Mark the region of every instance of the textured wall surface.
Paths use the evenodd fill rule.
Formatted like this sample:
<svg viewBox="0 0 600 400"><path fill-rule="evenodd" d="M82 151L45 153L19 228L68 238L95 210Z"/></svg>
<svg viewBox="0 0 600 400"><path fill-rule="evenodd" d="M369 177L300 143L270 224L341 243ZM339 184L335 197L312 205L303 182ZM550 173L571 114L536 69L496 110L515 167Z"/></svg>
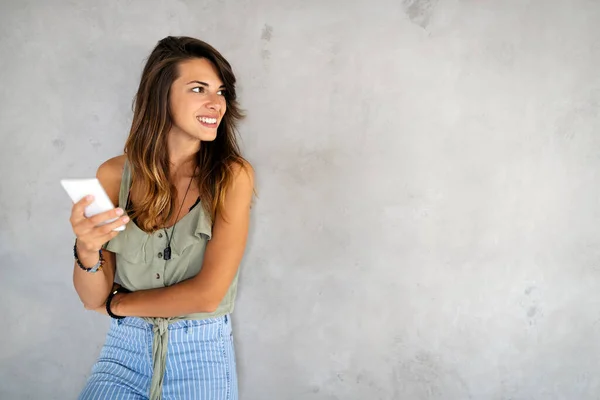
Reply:
<svg viewBox="0 0 600 400"><path fill-rule="evenodd" d="M248 116L241 128L242 147L257 171L258 194L234 318L241 400L284 399L483 399L597 399L600 392L600 207L600 135L600 2L591 0L476 1L472 0L383 0L129 1L1 0L0 5L0 171L0 317L3 322L0 344L0 399L75 399L102 345L109 319L83 310L72 286L72 235L68 219L71 204L59 184L60 178L93 176L100 162L121 152L131 122L131 103L145 58L158 40L167 34L196 36L216 46L231 62L239 79L240 98Z"/></svg>

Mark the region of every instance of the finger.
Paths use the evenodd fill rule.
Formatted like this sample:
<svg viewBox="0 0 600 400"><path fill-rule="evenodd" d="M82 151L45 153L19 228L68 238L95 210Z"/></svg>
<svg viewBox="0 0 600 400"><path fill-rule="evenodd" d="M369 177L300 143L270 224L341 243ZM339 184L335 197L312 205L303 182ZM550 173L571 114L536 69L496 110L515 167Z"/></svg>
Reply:
<svg viewBox="0 0 600 400"><path fill-rule="evenodd" d="M75 224L82 220L86 218L84 212L85 214L85 208L92 203L94 199L93 195L89 195L84 197L79 201L73 205L71 215L71 220L72 224Z"/></svg>
<svg viewBox="0 0 600 400"><path fill-rule="evenodd" d="M93 229L94 231L95 226L89 222L88 218L83 217L83 219L78 220L74 217L76 221L71 220L72 225L72 229L76 236L76 237L87 240L90 235L94 236Z"/></svg>
<svg viewBox="0 0 600 400"><path fill-rule="evenodd" d="M100 225L108 221L119 217L123 215L124 211L120 208L115 208L108 211L103 212L88 218L89 222L94 226Z"/></svg>
<svg viewBox="0 0 600 400"><path fill-rule="evenodd" d="M109 234L115 230L115 229L124 225L129 222L129 217L127 216L123 216L115 221L107 224L105 224L96 228L98 233L98 236L103 236ZM117 233L119 232L118 230Z"/></svg>
<svg viewBox="0 0 600 400"><path fill-rule="evenodd" d="M83 246L83 242L88 243L87 248L100 248L106 243L118 235L121 231L116 231L113 229L124 224L124 220L120 220L113 223L94 228L92 232L85 234L85 236L78 236L78 244Z"/></svg>
<svg viewBox="0 0 600 400"><path fill-rule="evenodd" d="M73 228L74 233L79 237L84 236L90 236L92 240L97 240L99 236L107 234L114 229L128 222L128 216L123 216L110 224L106 224L105 221L115 219L124 212L119 208L118 208L101 213L89 218L85 218L74 225ZM126 220L122 218L127 218Z"/></svg>
<svg viewBox="0 0 600 400"><path fill-rule="evenodd" d="M108 242L118 235L121 232L119 231L111 231L111 232L100 237L99 240L102 244L104 244Z"/></svg>

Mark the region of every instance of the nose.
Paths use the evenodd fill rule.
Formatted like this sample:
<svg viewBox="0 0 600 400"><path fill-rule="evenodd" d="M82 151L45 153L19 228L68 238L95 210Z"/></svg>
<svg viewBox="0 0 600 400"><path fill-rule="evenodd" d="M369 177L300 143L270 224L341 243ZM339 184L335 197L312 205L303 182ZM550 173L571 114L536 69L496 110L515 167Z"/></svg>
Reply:
<svg viewBox="0 0 600 400"><path fill-rule="evenodd" d="M212 95L209 99L207 106L210 109L218 112L221 110L222 106L222 98L218 95Z"/></svg>

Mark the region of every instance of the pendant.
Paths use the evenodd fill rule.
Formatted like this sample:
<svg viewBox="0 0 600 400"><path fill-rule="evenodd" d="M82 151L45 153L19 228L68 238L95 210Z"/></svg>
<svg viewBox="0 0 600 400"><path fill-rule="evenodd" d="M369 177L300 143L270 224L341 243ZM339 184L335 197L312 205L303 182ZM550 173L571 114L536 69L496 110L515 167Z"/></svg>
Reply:
<svg viewBox="0 0 600 400"><path fill-rule="evenodd" d="M170 260L171 258L171 247L169 246L165 248L163 252L163 256L164 260Z"/></svg>

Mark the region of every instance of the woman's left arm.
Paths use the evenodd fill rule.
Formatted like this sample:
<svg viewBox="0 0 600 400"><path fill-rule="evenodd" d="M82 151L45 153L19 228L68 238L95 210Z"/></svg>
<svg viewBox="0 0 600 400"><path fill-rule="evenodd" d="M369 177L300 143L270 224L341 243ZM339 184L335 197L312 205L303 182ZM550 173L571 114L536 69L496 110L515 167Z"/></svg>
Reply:
<svg viewBox="0 0 600 400"><path fill-rule="evenodd" d="M225 295L236 274L245 250L249 226L251 202L254 190L254 173L251 166L245 162L244 167L234 163L234 172L232 181L226 192L223 209L224 215L217 214L213 226L212 237L207 245L201 271L194 277L168 287L115 295L111 303L111 310L114 314L122 316L153 317L170 317L192 313L209 312L215 311Z"/></svg>

